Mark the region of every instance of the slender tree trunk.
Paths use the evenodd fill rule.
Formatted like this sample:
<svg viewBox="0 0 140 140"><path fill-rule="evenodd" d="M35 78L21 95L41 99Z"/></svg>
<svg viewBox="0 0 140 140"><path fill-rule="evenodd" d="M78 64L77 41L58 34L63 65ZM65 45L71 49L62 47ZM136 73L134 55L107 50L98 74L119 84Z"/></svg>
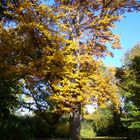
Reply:
<svg viewBox="0 0 140 140"><path fill-rule="evenodd" d="M81 126L80 125L80 120L81 114L80 116L81 112L80 114L81 110L81 106L79 104L76 109L73 111L71 121L71 128L70 126L71 132L70 130L71 134L71 140L81 140L80 133Z"/></svg>

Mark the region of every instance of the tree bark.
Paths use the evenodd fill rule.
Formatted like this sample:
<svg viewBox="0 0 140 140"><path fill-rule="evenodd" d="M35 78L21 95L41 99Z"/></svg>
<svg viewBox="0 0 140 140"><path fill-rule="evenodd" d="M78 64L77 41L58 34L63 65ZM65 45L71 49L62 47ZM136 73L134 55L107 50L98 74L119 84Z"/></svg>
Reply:
<svg viewBox="0 0 140 140"><path fill-rule="evenodd" d="M71 128L70 126L71 132L70 130L71 134L71 138L69 139L74 140L81 140L80 133L81 126L80 125L80 120L81 114L80 116L81 112L81 106L79 105L77 105L77 108L72 112L71 123Z"/></svg>

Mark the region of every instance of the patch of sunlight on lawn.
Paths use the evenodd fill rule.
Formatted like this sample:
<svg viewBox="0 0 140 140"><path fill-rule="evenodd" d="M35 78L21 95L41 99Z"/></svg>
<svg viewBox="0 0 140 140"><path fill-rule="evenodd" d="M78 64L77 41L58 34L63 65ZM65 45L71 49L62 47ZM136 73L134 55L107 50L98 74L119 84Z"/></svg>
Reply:
<svg viewBox="0 0 140 140"><path fill-rule="evenodd" d="M87 128L89 129L81 129L81 132L80 133L82 138L92 138L96 136L96 133L92 131L94 130L91 128L92 129Z"/></svg>

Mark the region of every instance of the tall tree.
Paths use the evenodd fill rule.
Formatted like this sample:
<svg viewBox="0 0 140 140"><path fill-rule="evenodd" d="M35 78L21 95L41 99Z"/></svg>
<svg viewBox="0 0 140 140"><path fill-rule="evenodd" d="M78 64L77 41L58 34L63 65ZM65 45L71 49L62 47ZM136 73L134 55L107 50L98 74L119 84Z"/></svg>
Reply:
<svg viewBox="0 0 140 140"><path fill-rule="evenodd" d="M113 26L116 21L120 20L120 16L126 11L135 10L139 9L139 2L132 0L131 1L125 0L118 1L116 2L108 0L106 1L102 0L98 1L84 0L56 0L54 5L49 5L41 4L39 0L34 2L28 0L23 1L19 1L18 5L13 4L10 0L9 7L7 14L13 17L12 27L6 27L7 20L2 20L1 29L1 42L0 48L5 50L6 61L3 66L7 66L10 71L16 73L20 78L24 78L30 89L40 80L44 80L49 88L50 101L51 100L55 101L56 105L56 109L53 111L72 112L72 139L75 140L80 138L79 132L80 130L80 117L81 107L90 102L94 101L101 105L111 102L115 103L117 107L119 103L113 75L109 71L111 70L104 70L103 65L100 59L101 58L107 55L113 55L106 46L109 42L112 46L112 48L120 48L119 40L119 36L115 34L111 31ZM5 42L9 44L4 48ZM5 56L1 55L1 59ZM10 61L6 60L10 58Z"/></svg>
<svg viewBox="0 0 140 140"><path fill-rule="evenodd" d="M11 34L7 36L7 32L3 30L2 26L1 25L0 38L0 90L1 88L0 93L0 119L5 120L7 120L10 114L13 110L14 109L18 106L18 100L16 95L20 93L20 87L18 83L18 79L19 75L15 72L13 65L15 60L14 61L15 56L11 53L15 52L10 50L12 50L11 46L7 45L12 42L13 42L12 38L15 36L12 34ZM19 41L17 40L18 41L14 43L18 45L20 44L16 43ZM12 43L11 45L13 45Z"/></svg>
<svg viewBox="0 0 140 140"><path fill-rule="evenodd" d="M0 24L0 52L1 50L0 57L0 61L1 65L0 66L1 72L0 76L4 78L4 81L8 81L12 83L17 83L22 85L23 78L28 83L32 83L33 88L34 84L40 80L46 80L47 86L49 85L49 81L55 77L59 76L58 69L58 63L60 64L59 71L62 71L61 62L63 61L62 59L57 62L55 60L57 56L57 52L59 49L61 41L64 42L64 40L55 29L57 17L47 5L41 4L36 1L32 2L32 1L27 0L25 1L18 1L18 5L12 1L8 1L6 4L7 8L6 14L12 17L11 19L7 19L8 16L2 15L2 20ZM7 83L4 90L7 90L7 85L12 90L9 84ZM1 96L5 95L5 91L1 93ZM10 103L8 98L5 99ZM0 85L4 88L3 84Z"/></svg>
<svg viewBox="0 0 140 140"><path fill-rule="evenodd" d="M107 49L106 44L109 43L111 44L112 48L120 48L119 40L119 36L115 34L111 31L116 21L120 20L122 14L126 11L133 10L139 8L139 2L135 1L119 1L115 2L111 1L92 1L88 0L84 1L74 0L56 0L54 4L55 11L59 16L59 20L61 24L58 30L63 34L66 39L70 40L75 42L75 44L71 46L69 53L64 54L67 61L66 73L60 82L59 87L56 83L53 87L57 90L55 95L50 97L60 104L63 109L68 111L72 111L73 115L72 118L72 140L79 139L80 121L80 116L81 106L87 103L86 101L91 99L92 96L94 101L98 102L102 100L106 102L109 96L111 97L109 98L115 100L117 96L114 97L114 92L110 93L107 87L107 84L110 85L110 92L112 86L109 82L111 78L106 79L105 75L101 68L102 65L99 64L99 59L107 55L112 55L112 53ZM98 79L104 79L106 80L98 83ZM70 49L67 46L66 49ZM105 95L107 98L104 98Z"/></svg>
<svg viewBox="0 0 140 140"><path fill-rule="evenodd" d="M117 73L116 74L117 78L119 78L119 82L118 85L120 88L122 93L122 97L124 101L124 108L123 108L125 112L127 118L129 118L128 122L127 127L138 128L140 127L140 121L139 117L140 113L140 66L139 68L140 62L140 45L139 43L133 47L130 51L126 53L124 61L124 64L122 68L118 69Z"/></svg>

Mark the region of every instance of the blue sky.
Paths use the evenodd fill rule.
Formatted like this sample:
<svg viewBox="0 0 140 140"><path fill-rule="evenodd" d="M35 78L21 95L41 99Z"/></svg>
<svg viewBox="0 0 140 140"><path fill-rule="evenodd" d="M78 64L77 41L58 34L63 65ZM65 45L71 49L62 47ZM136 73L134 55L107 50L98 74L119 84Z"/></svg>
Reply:
<svg viewBox="0 0 140 140"><path fill-rule="evenodd" d="M120 34L121 38L121 41L122 49L117 50L113 50L114 54L114 57L113 58L109 57L106 57L104 61L106 65L110 66L114 66L119 67L122 65L122 61L124 56L124 53L131 49L133 46L139 42L140 42L140 12L138 13L130 13L126 14L126 17L121 20L121 21L116 24L117 26L115 30L113 31L116 33Z"/></svg>

